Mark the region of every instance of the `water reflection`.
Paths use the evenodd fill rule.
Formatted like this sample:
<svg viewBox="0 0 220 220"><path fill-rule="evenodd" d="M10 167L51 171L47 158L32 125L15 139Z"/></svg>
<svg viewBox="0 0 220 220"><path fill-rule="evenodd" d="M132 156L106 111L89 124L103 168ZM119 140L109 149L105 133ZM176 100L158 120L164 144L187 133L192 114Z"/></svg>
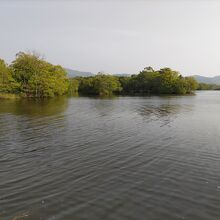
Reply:
<svg viewBox="0 0 220 220"><path fill-rule="evenodd" d="M144 98L140 104L140 101L136 107L135 107L138 114L147 122L157 121L162 125L160 126L169 125L180 116L183 114L188 114L193 112L194 111L194 107L193 102L194 96L183 97L183 96L178 97L172 96L163 96L161 97L150 97L145 99Z"/></svg>
<svg viewBox="0 0 220 220"><path fill-rule="evenodd" d="M94 110L98 113L100 117L103 117L112 114L114 110L117 104L117 103L114 102L115 98L111 98L107 99L97 99L93 101L95 102L91 103L93 108L94 108Z"/></svg>
<svg viewBox="0 0 220 220"><path fill-rule="evenodd" d="M50 116L58 114L62 112L67 108L68 104L68 98L64 96L65 97L59 97L51 99L31 99L11 100L1 100L0 103L0 117L2 113L3 114L7 113L16 115L35 116L39 116L41 117L46 116Z"/></svg>
<svg viewBox="0 0 220 220"><path fill-rule="evenodd" d="M169 115L173 115L178 114L179 110L180 110L180 106L164 105L158 106L148 105L144 105L140 108L138 109L141 116L149 118L153 117L160 118L164 117L168 117Z"/></svg>
<svg viewBox="0 0 220 220"><path fill-rule="evenodd" d="M159 121L161 124L161 126L168 125L176 118L180 110L180 106L168 105L162 105L158 106L150 105L144 105L139 108L138 109L138 113L142 116L145 121L150 122L155 121Z"/></svg>
<svg viewBox="0 0 220 220"><path fill-rule="evenodd" d="M207 219L218 220L220 215L219 183L220 177L219 170L220 164L219 160L220 156L219 152L220 134L219 130L220 120L219 114L220 110L218 103L219 97L218 93L207 93L192 97L119 97L115 99L76 98L41 101L22 100L14 102L7 101L1 102L0 111L0 219L9 220L63 220L82 219L87 220L94 219L98 220L105 219L125 220L148 219Z"/></svg>

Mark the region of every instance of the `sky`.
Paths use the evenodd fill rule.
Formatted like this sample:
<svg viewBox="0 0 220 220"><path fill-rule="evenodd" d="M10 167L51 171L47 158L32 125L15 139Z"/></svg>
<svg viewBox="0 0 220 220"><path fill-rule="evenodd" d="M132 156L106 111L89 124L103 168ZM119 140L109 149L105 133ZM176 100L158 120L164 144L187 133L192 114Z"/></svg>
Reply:
<svg viewBox="0 0 220 220"><path fill-rule="evenodd" d="M100 71L107 73L126 73L133 74L137 73L147 66L152 66L155 70L164 67L169 67L178 71L184 75L196 75L211 76L220 75L220 1L208 0L132 0L18 0L0 0L0 57L9 63L15 58L15 54L20 51L36 51L40 53L50 62L72 69L96 73Z"/></svg>

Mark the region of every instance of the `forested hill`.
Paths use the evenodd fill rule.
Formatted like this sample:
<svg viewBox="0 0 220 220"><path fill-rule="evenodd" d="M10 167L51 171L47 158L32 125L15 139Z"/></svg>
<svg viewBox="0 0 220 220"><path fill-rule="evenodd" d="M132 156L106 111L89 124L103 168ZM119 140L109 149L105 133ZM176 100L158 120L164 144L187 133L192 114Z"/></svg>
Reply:
<svg viewBox="0 0 220 220"><path fill-rule="evenodd" d="M72 78L77 77L86 77L93 76L96 75L91 72L87 72L75 70L67 68L65 68L66 71L68 75L68 77Z"/></svg>
<svg viewBox="0 0 220 220"><path fill-rule="evenodd" d="M220 74L219 76L211 77L206 77L198 75L194 75L193 77L198 81L196 82L208 84L213 84L220 85Z"/></svg>
<svg viewBox="0 0 220 220"><path fill-rule="evenodd" d="M220 85L220 74L219 76L211 77L207 77L198 75L194 75L191 77L194 77L198 83L212 84L219 85ZM69 78L80 77L87 77L94 76L97 75L91 72L82 71L70 69L71 68L65 68L65 69L67 73ZM127 77L131 76L130 74L124 73L120 73L118 74L114 74L112 75L119 77L123 77L121 76Z"/></svg>
<svg viewBox="0 0 220 220"><path fill-rule="evenodd" d="M82 77L87 77L94 76L97 75L91 72L82 71L70 69L71 68L65 68L65 69L67 73L69 78ZM111 74L118 77L123 77L121 76L127 77L131 76L130 74L124 73L120 73L116 74Z"/></svg>

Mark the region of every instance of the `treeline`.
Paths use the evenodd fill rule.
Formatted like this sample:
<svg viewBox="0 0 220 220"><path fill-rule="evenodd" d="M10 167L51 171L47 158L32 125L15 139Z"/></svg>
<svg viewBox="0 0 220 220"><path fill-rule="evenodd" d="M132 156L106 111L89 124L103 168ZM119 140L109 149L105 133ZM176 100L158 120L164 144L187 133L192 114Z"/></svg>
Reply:
<svg viewBox="0 0 220 220"><path fill-rule="evenodd" d="M20 52L16 55L16 59L10 64L12 65L7 65L4 60L0 60L0 92L6 94L18 94L27 97L51 97L64 94L68 92L69 81L67 75L65 71L61 66L57 65L53 65L47 62L38 55L33 53L26 53Z"/></svg>
<svg viewBox="0 0 220 220"><path fill-rule="evenodd" d="M197 89L198 90L220 90L220 85L213 84L199 83Z"/></svg>
<svg viewBox="0 0 220 220"><path fill-rule="evenodd" d="M182 77L178 72L168 68L164 68L159 70L155 70L149 66L138 74L127 77L102 74L98 74L92 77L80 77L69 79L65 70L65 69L58 65L54 65L49 63L36 54L19 52L16 56L16 58L9 66L2 60L0 60L0 93L9 94L18 94L27 97L51 97L71 93L71 94L76 93L87 95L120 95L118 94L127 95L161 94L188 94L193 93L194 90L197 89L198 85L194 78L190 77Z"/></svg>
<svg viewBox="0 0 220 220"><path fill-rule="evenodd" d="M182 77L178 72L173 70L169 68L165 68L155 71L152 67L147 67L137 75L133 75L129 77L121 76L121 77L109 75L99 74L95 76L89 77L79 77L71 79L71 91L77 91L81 94L90 95L110 95L114 94L133 95L156 94L188 94L193 93L193 91L197 89L198 84L193 77Z"/></svg>

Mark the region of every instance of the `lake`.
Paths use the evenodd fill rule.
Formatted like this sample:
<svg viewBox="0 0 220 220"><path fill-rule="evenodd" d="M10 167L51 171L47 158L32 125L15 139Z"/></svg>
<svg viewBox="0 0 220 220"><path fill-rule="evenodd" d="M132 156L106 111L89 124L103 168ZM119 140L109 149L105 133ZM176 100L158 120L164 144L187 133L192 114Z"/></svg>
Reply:
<svg viewBox="0 0 220 220"><path fill-rule="evenodd" d="M220 220L220 91L202 91L193 96L183 96L119 97L106 99L79 97L68 98L64 97L47 100L0 100L0 219L7 220L104 220L173 220L178 219L201 220Z"/></svg>

